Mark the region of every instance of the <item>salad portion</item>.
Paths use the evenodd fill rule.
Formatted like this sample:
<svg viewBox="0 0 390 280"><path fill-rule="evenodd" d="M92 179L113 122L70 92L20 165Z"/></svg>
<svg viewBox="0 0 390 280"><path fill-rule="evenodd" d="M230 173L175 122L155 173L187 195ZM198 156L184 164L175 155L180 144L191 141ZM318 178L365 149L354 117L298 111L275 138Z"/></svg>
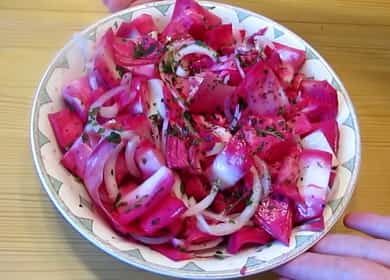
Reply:
<svg viewBox="0 0 390 280"><path fill-rule="evenodd" d="M336 120L338 109L337 91L326 81L317 81L299 72L306 59L305 51L269 40L265 35L267 28L261 28L254 35L224 22L210 10L191 0L177 0L171 20L163 30L159 31L152 16L145 14L107 30L95 46L85 74L64 87L62 92L65 108L48 116L59 146L63 152L61 164L84 183L96 209L118 233L132 241L144 244L176 261L207 256L225 244L228 253L235 254L248 246L261 245L276 240L288 245L293 227L303 230L321 231L324 227L323 213L336 171L339 130Z"/></svg>

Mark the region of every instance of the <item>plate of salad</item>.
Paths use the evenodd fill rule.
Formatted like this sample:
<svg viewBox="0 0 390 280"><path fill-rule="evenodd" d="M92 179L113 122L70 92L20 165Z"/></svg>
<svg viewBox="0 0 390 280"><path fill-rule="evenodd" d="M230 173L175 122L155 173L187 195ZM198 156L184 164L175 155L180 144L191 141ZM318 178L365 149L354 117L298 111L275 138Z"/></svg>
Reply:
<svg viewBox="0 0 390 280"><path fill-rule="evenodd" d="M31 143L34 162L41 182L53 203L69 223L83 236L105 252L127 263L152 272L180 278L205 279L233 278L262 272L283 264L307 250L329 231L344 211L354 190L360 163L360 134L355 111L346 90L333 70L317 52L301 38L283 26L263 16L240 8L219 3L178 0L140 5L107 17L77 34L55 57L42 79L34 100L31 119Z"/></svg>

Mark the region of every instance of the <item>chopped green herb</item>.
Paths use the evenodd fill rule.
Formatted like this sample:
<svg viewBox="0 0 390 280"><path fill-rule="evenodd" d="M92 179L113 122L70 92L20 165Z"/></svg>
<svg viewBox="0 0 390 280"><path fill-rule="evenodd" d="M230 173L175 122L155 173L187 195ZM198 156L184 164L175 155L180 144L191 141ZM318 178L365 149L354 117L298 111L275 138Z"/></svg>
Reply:
<svg viewBox="0 0 390 280"><path fill-rule="evenodd" d="M180 188L181 193L184 194L185 194L186 187L185 186L183 183L181 183Z"/></svg>
<svg viewBox="0 0 390 280"><path fill-rule="evenodd" d="M254 202L250 199L249 198L246 202L246 206L248 206L252 204Z"/></svg>
<svg viewBox="0 0 390 280"><path fill-rule="evenodd" d="M231 256L231 255L224 253L223 251L217 250L213 256L214 257L218 259L221 259L222 260L227 258Z"/></svg>
<svg viewBox="0 0 390 280"><path fill-rule="evenodd" d="M78 183L83 183L83 179L77 176L73 177L77 180L76 181L80 182Z"/></svg>
<svg viewBox="0 0 390 280"><path fill-rule="evenodd" d="M124 207L128 205L128 203L124 201L120 202L120 203L116 205L116 208Z"/></svg>
<svg viewBox="0 0 390 280"><path fill-rule="evenodd" d="M126 210L126 213L128 213L135 209L139 208L143 205L143 201L149 197L149 196L150 195L146 194L141 197L140 198L136 196L136 202Z"/></svg>
<svg viewBox="0 0 390 280"><path fill-rule="evenodd" d="M99 134L103 134L105 132L105 128L101 127L100 127L97 132Z"/></svg>
<svg viewBox="0 0 390 280"><path fill-rule="evenodd" d="M239 98L238 103L240 111L245 110L243 109L247 108L247 104L245 100L243 98Z"/></svg>
<svg viewBox="0 0 390 280"><path fill-rule="evenodd" d="M106 138L107 141L111 143L119 144L121 142L121 138L120 134L119 134L115 132L111 132Z"/></svg>
<svg viewBox="0 0 390 280"><path fill-rule="evenodd" d="M228 256L229 255L219 254L214 254L214 258L216 258L222 260L226 259Z"/></svg>
<svg viewBox="0 0 390 280"><path fill-rule="evenodd" d="M202 141L198 138L194 138L192 141L192 145L194 146L198 146L201 142Z"/></svg>
<svg viewBox="0 0 390 280"><path fill-rule="evenodd" d="M118 195L117 195L114 203L114 207L117 208L118 208L121 201L120 202L121 198L121 194L119 192Z"/></svg>
<svg viewBox="0 0 390 280"><path fill-rule="evenodd" d="M276 137L280 139L284 139L283 134L275 129L276 128L270 127L265 128L267 129L257 129L256 132L257 136L265 137L266 135L270 135Z"/></svg>
<svg viewBox="0 0 390 280"><path fill-rule="evenodd" d="M153 114L149 116L149 118L152 122L153 125L157 127L161 127L163 122L163 120L160 114L158 113L154 114Z"/></svg>
<svg viewBox="0 0 390 280"><path fill-rule="evenodd" d="M145 46L141 44L137 44L135 48L134 55L135 58L141 58L151 54L156 50L157 46L156 44L151 44L147 47L149 48L145 48Z"/></svg>
<svg viewBox="0 0 390 280"><path fill-rule="evenodd" d="M194 121L190 112L186 111L183 113L183 117L189 122L191 123L189 124L193 124L194 122Z"/></svg>
<svg viewBox="0 0 390 280"><path fill-rule="evenodd" d="M82 139L83 143L87 143L89 140L89 135L87 133L83 133L82 135Z"/></svg>
<svg viewBox="0 0 390 280"><path fill-rule="evenodd" d="M161 65L161 70L163 73L170 74L174 73L173 66L173 65L172 61L163 61Z"/></svg>
<svg viewBox="0 0 390 280"><path fill-rule="evenodd" d="M116 70L122 79L123 75L128 71L126 69L118 65L116 65Z"/></svg>
<svg viewBox="0 0 390 280"><path fill-rule="evenodd" d="M95 107L93 108L89 111L88 115L91 119L95 119L99 110L99 107Z"/></svg>
<svg viewBox="0 0 390 280"><path fill-rule="evenodd" d="M213 191L214 189L214 188L218 191L222 185L222 182L219 178L217 179L213 182Z"/></svg>
<svg viewBox="0 0 390 280"><path fill-rule="evenodd" d="M232 219L231 220L230 218L229 223L234 224L236 224L236 221Z"/></svg>
<svg viewBox="0 0 390 280"><path fill-rule="evenodd" d="M176 136L178 137L181 136L181 132L180 128L175 125L173 125L169 124L167 130L167 135Z"/></svg>
<svg viewBox="0 0 390 280"><path fill-rule="evenodd" d="M199 40L195 40L194 44L199 45L197 46L207 47L207 46L203 41Z"/></svg>

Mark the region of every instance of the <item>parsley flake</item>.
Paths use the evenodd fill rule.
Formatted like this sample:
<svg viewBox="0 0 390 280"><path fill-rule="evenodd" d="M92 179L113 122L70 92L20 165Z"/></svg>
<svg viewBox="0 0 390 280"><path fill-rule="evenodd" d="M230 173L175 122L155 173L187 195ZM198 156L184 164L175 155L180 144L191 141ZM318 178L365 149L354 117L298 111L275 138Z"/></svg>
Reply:
<svg viewBox="0 0 390 280"><path fill-rule="evenodd" d="M121 138L120 134L119 134L115 132L111 132L106 138L107 141L111 143L119 144L121 142Z"/></svg>

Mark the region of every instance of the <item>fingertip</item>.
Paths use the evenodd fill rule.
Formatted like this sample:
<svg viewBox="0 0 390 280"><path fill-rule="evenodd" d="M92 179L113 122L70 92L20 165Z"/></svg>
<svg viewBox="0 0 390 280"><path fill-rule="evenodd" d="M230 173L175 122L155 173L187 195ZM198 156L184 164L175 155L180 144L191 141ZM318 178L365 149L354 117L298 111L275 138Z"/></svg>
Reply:
<svg viewBox="0 0 390 280"><path fill-rule="evenodd" d="M369 214L367 213L353 212L355 213L348 213L344 218L343 222L345 226L349 228L353 228L360 222L364 221L365 218L363 218Z"/></svg>
<svg viewBox="0 0 390 280"><path fill-rule="evenodd" d="M120 10L124 9L128 7L132 4L133 0L103 0L104 5L111 11L109 12L116 12Z"/></svg>
<svg viewBox="0 0 390 280"><path fill-rule="evenodd" d="M344 221L345 226L351 229L357 230L376 238L380 238L390 240L390 217L371 213L352 213L345 216Z"/></svg>

